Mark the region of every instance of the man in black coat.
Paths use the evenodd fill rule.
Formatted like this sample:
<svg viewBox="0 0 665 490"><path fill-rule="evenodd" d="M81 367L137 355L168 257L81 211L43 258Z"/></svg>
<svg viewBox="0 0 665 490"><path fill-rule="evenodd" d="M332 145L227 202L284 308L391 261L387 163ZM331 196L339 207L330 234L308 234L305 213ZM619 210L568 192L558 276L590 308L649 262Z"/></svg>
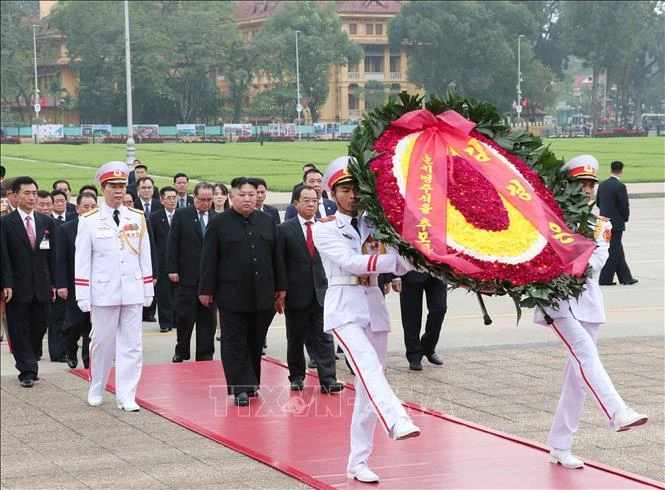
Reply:
<svg viewBox="0 0 665 490"><path fill-rule="evenodd" d="M315 217L317 220L327 216L334 215L337 210L336 203L323 195L322 181L323 177L321 173L318 169L314 168L306 171L304 177L304 181L303 185L308 185L314 188L319 193L319 200ZM285 220L295 217L298 214L293 203L288 205L285 212ZM295 188L294 193L291 197L295 197Z"/></svg>
<svg viewBox="0 0 665 490"><path fill-rule="evenodd" d="M158 267L159 271L155 287L156 299L160 329L160 332L166 332L171 331L174 325L174 313L173 306L174 284L169 279L167 269L167 254L168 236L175 210L177 205L176 194L176 190L170 186L166 186L160 189L161 201L164 207L161 209L151 214L150 219L158 260Z"/></svg>
<svg viewBox="0 0 665 490"><path fill-rule="evenodd" d="M257 188L256 195L256 209L272 216L276 225L281 224L281 218L278 211L275 207L265 204L265 200L267 195L267 182L262 178L249 178L250 184Z"/></svg>
<svg viewBox="0 0 665 490"><path fill-rule="evenodd" d="M214 320L211 309L206 305L201 304L198 299L202 245L210 220L215 213L211 208L213 197L213 187L210 183L202 182L196 185L194 193L194 205L175 210L168 238L166 257L166 269L169 279L175 284L174 293L175 325L177 329L177 343L172 361L177 363L190 359L190 342L193 329L196 323L196 361L212 360L214 353ZM210 263L209 268L214 267Z"/></svg>
<svg viewBox="0 0 665 490"><path fill-rule="evenodd" d="M610 219L612 226L612 233L609 250L609 257L601 271L598 284L607 286L616 284L613 280L616 275L620 283L628 286L639 282L632 275L626 261L622 241L622 237L626 223L629 219L629 201L626 186L620 179L622 175L624 164L620 161L612 161L611 166L611 177L600 183L597 192L597 202L601 215Z"/></svg>
<svg viewBox="0 0 665 490"><path fill-rule="evenodd" d="M57 253L56 282L57 294L59 298L66 301L66 314L62 331L64 348L68 366L73 369L78 366L78 339L83 336L81 356L85 368L89 369L89 349L91 325L90 312L84 313L78 308L75 292L74 274L75 244L78 228L78 217L62 225L58 230L57 237ZM77 195L77 215L83 215L97 208L97 198L92 192L85 192Z"/></svg>
<svg viewBox="0 0 665 490"><path fill-rule="evenodd" d="M235 395L235 405L244 406L249 405L249 396L255 396L260 383L261 352L266 334L275 312L283 312L286 284L285 275L278 248L276 224L272 217L256 209L256 186L247 177L237 177L231 182L232 190L231 196L232 208L213 217L205 238L201 260L201 278L199 288L200 301L208 306L214 298L221 315L222 361L229 394Z"/></svg>
<svg viewBox="0 0 665 490"><path fill-rule="evenodd" d="M295 205L299 215L282 223L278 228L279 248L286 272L287 284L287 291L285 307L287 342L287 360L292 391L302 391L304 387L305 372L304 341L308 331L316 357L318 373L322 392L329 393L342 391L344 385L338 382L336 377L335 354L332 335L323 331L323 307L327 282L321 259L314 245L311 228L314 224L314 216L318 202L318 193L312 186L301 186L295 193Z"/></svg>
<svg viewBox="0 0 665 490"><path fill-rule="evenodd" d="M148 167L140 163L135 165L134 170L129 174L134 176L133 180L130 181L127 186L126 189L132 196L134 200L139 198L138 186L139 188L139 180L145 177L149 177ZM159 191L158 187L154 186L154 181L151 177L153 184L152 195L148 197L154 198L155 200L159 200Z"/></svg>
<svg viewBox="0 0 665 490"><path fill-rule="evenodd" d="M19 177L13 181L12 190L17 196L18 208L2 218L0 224L2 259L8 262L2 269L2 289L4 300L7 304L8 334L12 347L21 386L31 388L38 377L38 365L36 353L40 349L44 326L48 321L49 303L55 283L56 250L55 237L55 223L51 218L34 212L38 187L35 181L29 177Z"/></svg>
<svg viewBox="0 0 665 490"><path fill-rule="evenodd" d="M143 211L146 219L149 219L152 213L162 208L163 206L159 198L154 198L153 195L155 188L153 178L146 176L148 177L142 177L137 180L138 197L134 201L134 207Z"/></svg>

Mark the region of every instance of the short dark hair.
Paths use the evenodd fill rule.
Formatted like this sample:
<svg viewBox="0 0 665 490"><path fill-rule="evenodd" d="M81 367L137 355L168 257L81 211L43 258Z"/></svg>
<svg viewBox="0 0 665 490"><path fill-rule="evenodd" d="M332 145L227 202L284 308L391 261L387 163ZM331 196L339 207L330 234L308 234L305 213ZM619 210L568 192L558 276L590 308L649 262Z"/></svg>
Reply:
<svg viewBox="0 0 665 490"><path fill-rule="evenodd" d="M51 199L52 202L53 200L51 194L47 191L42 189L37 191L37 197L40 198L47 198Z"/></svg>
<svg viewBox="0 0 665 490"><path fill-rule="evenodd" d="M13 193L19 193L21 186L26 185L35 185L38 190L39 188L37 182L29 176L18 176L13 180L11 188Z"/></svg>
<svg viewBox="0 0 665 490"><path fill-rule="evenodd" d="M611 167L611 172L613 173L617 173L622 171L624 167L624 163L620 161L612 161L610 165Z"/></svg>
<svg viewBox="0 0 665 490"><path fill-rule="evenodd" d="M303 175L303 182L305 182L306 181L309 174L314 173L321 174L319 175L323 176L323 173L315 167L311 169L306 171Z"/></svg>
<svg viewBox="0 0 665 490"><path fill-rule="evenodd" d="M59 180L54 181L52 185L52 189L55 190L56 190L57 185L61 183L65 183L66 184L69 191L71 191L71 187L70 183L66 180L62 179L57 179Z"/></svg>
<svg viewBox="0 0 665 490"><path fill-rule="evenodd" d="M318 192L314 187L307 185L299 185L294 192L294 201L299 201L303 190L310 190L314 191L317 196L318 197L319 197L319 193Z"/></svg>
<svg viewBox="0 0 665 490"><path fill-rule="evenodd" d="M154 185L154 180L149 176L139 178L136 182L137 188L144 182L148 180Z"/></svg>
<svg viewBox="0 0 665 490"><path fill-rule="evenodd" d="M55 196L59 195L63 196L67 201L67 195L64 191L59 189L54 189L50 194L54 201Z"/></svg>
<svg viewBox="0 0 665 490"><path fill-rule="evenodd" d="M213 188L212 184L211 184L207 182L200 182L195 185L194 192L194 196L198 196L200 190L208 190L208 189L214 192L214 188Z"/></svg>
<svg viewBox="0 0 665 490"><path fill-rule="evenodd" d="M144 164L138 163L140 164L138 164L134 166L134 170L139 169L146 169L144 170L148 171L148 167Z"/></svg>
<svg viewBox="0 0 665 490"><path fill-rule="evenodd" d="M79 195L86 191L94 193L96 197L99 194L98 189L95 185L91 184L85 184L79 188Z"/></svg>
<svg viewBox="0 0 665 490"><path fill-rule="evenodd" d="M238 189L242 186L246 184L248 184L256 188L257 188L257 185L254 179L251 179L243 176L241 177L237 177L232 180L230 185L234 189Z"/></svg>
<svg viewBox="0 0 665 490"><path fill-rule="evenodd" d="M175 183L178 178L182 177L186 178L189 183L189 179L188 177L185 173L179 172L180 173L176 173L173 178L173 183Z"/></svg>
<svg viewBox="0 0 665 490"><path fill-rule="evenodd" d="M77 206L79 206L83 198L88 197L95 199L96 202L97 200L97 195L94 193L90 191L86 190L87 191L80 192L78 196L77 197L76 202Z"/></svg>
<svg viewBox="0 0 665 490"><path fill-rule="evenodd" d="M6 167L5 169L4 165L0 165L0 178L4 178L6 174Z"/></svg>
<svg viewBox="0 0 665 490"><path fill-rule="evenodd" d="M302 169L304 172L306 168L316 168L316 165L312 163L307 163L303 165Z"/></svg>
<svg viewBox="0 0 665 490"><path fill-rule="evenodd" d="M170 186L165 186L161 188L159 192L160 197L164 198L166 192L173 192L177 193L176 189L174 187Z"/></svg>
<svg viewBox="0 0 665 490"><path fill-rule="evenodd" d="M133 160L133 164L136 165L140 165L141 163L142 162L138 159L134 159L136 160Z"/></svg>
<svg viewBox="0 0 665 490"><path fill-rule="evenodd" d="M253 186L257 188L261 185L262 185L267 189L268 187L266 182L265 179L258 177L250 177L252 178L248 178L249 183L253 185Z"/></svg>

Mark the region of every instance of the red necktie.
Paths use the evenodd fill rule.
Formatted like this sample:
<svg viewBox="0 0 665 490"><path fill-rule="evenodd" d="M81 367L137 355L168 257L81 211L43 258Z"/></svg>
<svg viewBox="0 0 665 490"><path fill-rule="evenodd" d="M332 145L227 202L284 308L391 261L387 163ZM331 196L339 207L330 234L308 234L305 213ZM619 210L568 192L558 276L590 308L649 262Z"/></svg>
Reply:
<svg viewBox="0 0 665 490"><path fill-rule="evenodd" d="M31 217L27 215L25 219L26 223L26 229L31 247L33 250L35 249L36 237L34 228L31 222Z"/></svg>
<svg viewBox="0 0 665 490"><path fill-rule="evenodd" d="M311 257L314 258L315 252L315 246L313 240L313 236L311 226L314 224L308 220L305 224L307 228L306 239L307 247Z"/></svg>

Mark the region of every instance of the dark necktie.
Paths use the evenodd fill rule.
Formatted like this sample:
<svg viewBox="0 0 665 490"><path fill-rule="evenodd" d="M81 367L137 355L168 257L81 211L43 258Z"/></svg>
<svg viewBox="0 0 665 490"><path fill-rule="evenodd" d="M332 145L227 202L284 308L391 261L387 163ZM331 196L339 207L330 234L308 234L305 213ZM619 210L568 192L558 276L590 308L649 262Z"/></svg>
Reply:
<svg viewBox="0 0 665 490"><path fill-rule="evenodd" d="M203 212L199 212L199 221L201 232L202 237L204 237L206 232L206 226L204 220L204 214Z"/></svg>
<svg viewBox="0 0 665 490"><path fill-rule="evenodd" d="M358 220L355 216L351 221L351 224L358 234L360 236L361 236L358 224Z"/></svg>
<svg viewBox="0 0 665 490"><path fill-rule="evenodd" d="M150 204L146 203L144 205L144 212L145 216L149 216L150 214Z"/></svg>
<svg viewBox="0 0 665 490"><path fill-rule="evenodd" d="M113 213L113 219L117 226L119 226L119 210L115 209Z"/></svg>
<svg viewBox="0 0 665 490"><path fill-rule="evenodd" d="M306 237L306 241L308 250L311 257L314 258L315 252L315 246L313 240L313 236L311 226L312 228L313 223L309 221L308 220L305 224L307 228Z"/></svg>
<svg viewBox="0 0 665 490"><path fill-rule="evenodd" d="M57 217L58 221L63 221L64 219L62 215L61 215Z"/></svg>

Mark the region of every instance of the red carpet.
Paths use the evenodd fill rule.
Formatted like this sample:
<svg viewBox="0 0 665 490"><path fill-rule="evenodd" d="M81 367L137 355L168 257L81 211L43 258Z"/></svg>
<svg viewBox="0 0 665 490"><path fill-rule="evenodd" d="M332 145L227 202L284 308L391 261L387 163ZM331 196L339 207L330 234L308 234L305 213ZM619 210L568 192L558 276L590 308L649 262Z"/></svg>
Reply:
<svg viewBox="0 0 665 490"><path fill-rule="evenodd" d="M227 398L221 361L144 366L137 401L141 406L193 431L243 453L317 488L377 488L377 486L347 480L345 471L349 447L349 426L353 406L354 390L348 387L339 395L320 395L316 376L308 376L303 394L289 391L287 368L277 361L265 359L263 363L261 397L252 399L249 407L234 407L232 396ZM486 489L604 489L663 488L658 482L590 462L584 470L568 470L550 463L543 446L410 404L405 405L422 432L420 437L392 442L377 424L374 451L368 464L381 478L380 488L441 489L481 488ZM75 374L87 378L87 371L75 370ZM107 388L114 391L111 382Z"/></svg>

